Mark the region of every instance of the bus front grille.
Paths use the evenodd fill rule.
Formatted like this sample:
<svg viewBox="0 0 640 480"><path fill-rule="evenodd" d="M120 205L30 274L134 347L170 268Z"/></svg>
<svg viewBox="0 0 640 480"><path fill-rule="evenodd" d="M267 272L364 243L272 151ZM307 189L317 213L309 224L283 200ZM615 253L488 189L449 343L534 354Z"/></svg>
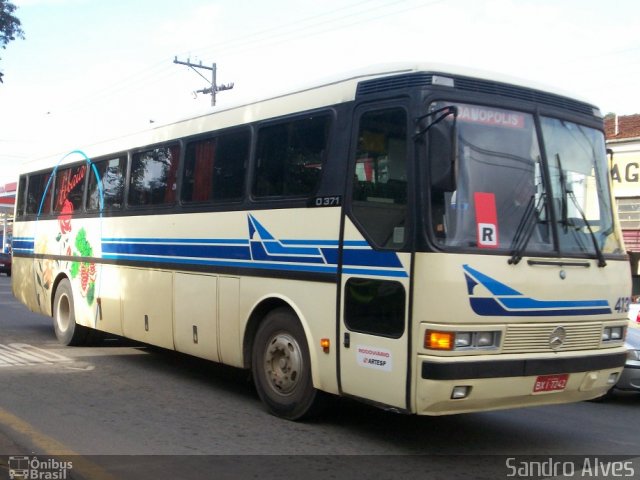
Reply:
<svg viewBox="0 0 640 480"><path fill-rule="evenodd" d="M551 348L551 337L558 324L526 324L522 325L508 325L503 344L503 353L519 353L550 352L555 350ZM599 349L601 342L603 324L598 322L593 323L567 324L561 325L565 333L564 341L555 351L565 351Z"/></svg>

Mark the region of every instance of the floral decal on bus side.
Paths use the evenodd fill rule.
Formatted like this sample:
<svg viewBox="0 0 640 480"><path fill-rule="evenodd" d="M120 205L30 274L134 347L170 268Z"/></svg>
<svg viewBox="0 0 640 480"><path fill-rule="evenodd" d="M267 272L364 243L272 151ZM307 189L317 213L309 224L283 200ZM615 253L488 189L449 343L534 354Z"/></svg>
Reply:
<svg viewBox="0 0 640 480"><path fill-rule="evenodd" d="M96 269L95 263L73 261L71 267L70 273L72 278L80 278L81 295L86 298L88 304L91 306L95 298ZM86 232L85 228L81 228L78 233L75 240L75 245L76 251L72 252L74 256L93 257L93 250L87 238Z"/></svg>
<svg viewBox="0 0 640 480"><path fill-rule="evenodd" d="M38 259L35 263L36 295L36 299L39 306L45 297L52 284L54 267L58 266L59 262L48 259ZM48 250L48 242L46 236L41 236L35 244L34 253L46 254Z"/></svg>
<svg viewBox="0 0 640 480"><path fill-rule="evenodd" d="M71 215L73 212L73 204L69 200L65 200L58 219L60 229L60 233L57 239L59 240L61 237L63 235L71 232Z"/></svg>
<svg viewBox="0 0 640 480"><path fill-rule="evenodd" d="M80 293L86 300L88 305L92 305L95 300L96 272L96 267L94 263L71 260L53 260L45 258L37 261L35 270L37 286L42 294L49 291L52 286L54 271L61 269L68 271L72 279L78 279L80 283ZM64 257L93 257L93 249L87 238L86 228L80 228L74 238L72 222L73 205L67 200L64 204L58 219L59 231L54 239L58 242L58 253ZM37 244L36 253L50 254L46 237L41 237ZM42 295L38 293L38 303Z"/></svg>

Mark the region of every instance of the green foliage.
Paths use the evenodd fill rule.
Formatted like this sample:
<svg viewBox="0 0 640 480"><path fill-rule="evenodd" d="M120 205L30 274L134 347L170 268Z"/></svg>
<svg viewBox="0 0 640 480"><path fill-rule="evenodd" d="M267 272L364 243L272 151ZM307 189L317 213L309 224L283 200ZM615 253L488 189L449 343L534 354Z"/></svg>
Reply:
<svg viewBox="0 0 640 480"><path fill-rule="evenodd" d="M74 261L73 263L72 261L70 272L72 278L76 278L78 276L80 269L80 262Z"/></svg>
<svg viewBox="0 0 640 480"><path fill-rule="evenodd" d="M95 283L93 282L89 284L89 285L87 293L87 301L89 305L93 305L92 304L95 298Z"/></svg>
<svg viewBox="0 0 640 480"><path fill-rule="evenodd" d="M77 250L81 256L86 257L90 257L93 255L92 248L86 237L86 230L83 228L81 228L78 233L75 241L75 245Z"/></svg>
<svg viewBox="0 0 640 480"><path fill-rule="evenodd" d="M0 0L0 49L6 49L6 45L17 38L21 38L24 39L24 33L21 27L21 22L14 14L16 7L10 2L6 0ZM0 82L1 84L3 75L0 71Z"/></svg>

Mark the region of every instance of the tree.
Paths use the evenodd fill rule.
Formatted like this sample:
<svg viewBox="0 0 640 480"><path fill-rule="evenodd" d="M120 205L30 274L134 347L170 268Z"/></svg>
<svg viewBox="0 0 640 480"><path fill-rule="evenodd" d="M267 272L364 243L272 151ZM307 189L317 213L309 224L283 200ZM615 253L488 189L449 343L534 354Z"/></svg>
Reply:
<svg viewBox="0 0 640 480"><path fill-rule="evenodd" d="M21 27L21 22L14 14L16 7L7 0L0 0L0 49L6 49L6 45L17 38L21 38L24 39L24 33ZM0 71L0 83L2 83L3 74Z"/></svg>

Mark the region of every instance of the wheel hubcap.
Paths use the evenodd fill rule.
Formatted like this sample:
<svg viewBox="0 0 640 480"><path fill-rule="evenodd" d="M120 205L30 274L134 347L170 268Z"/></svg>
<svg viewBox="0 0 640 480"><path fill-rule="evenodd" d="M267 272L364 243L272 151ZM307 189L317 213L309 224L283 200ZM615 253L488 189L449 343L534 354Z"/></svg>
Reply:
<svg viewBox="0 0 640 480"><path fill-rule="evenodd" d="M70 322L70 306L68 297L65 295L61 295L58 305L56 319L57 317L58 326L61 331L65 331L69 328Z"/></svg>
<svg viewBox="0 0 640 480"><path fill-rule="evenodd" d="M288 395L295 389L299 382L303 364L300 348L296 340L290 335L286 333L279 333L272 337L265 352L265 359L264 366L266 377L273 390L282 395Z"/></svg>

